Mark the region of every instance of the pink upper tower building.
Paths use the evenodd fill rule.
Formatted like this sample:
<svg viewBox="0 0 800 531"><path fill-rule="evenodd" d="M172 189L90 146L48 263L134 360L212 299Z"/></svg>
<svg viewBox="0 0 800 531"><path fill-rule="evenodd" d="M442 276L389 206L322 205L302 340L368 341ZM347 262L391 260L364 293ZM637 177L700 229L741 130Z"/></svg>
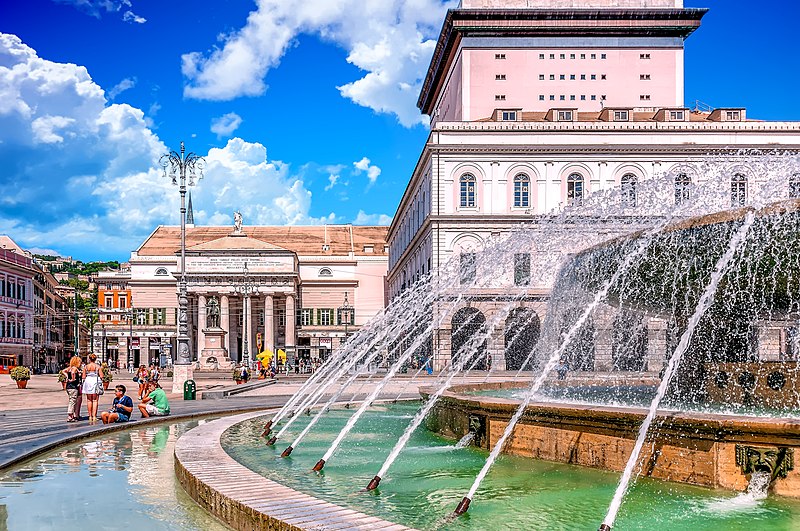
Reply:
<svg viewBox="0 0 800 531"><path fill-rule="evenodd" d="M459 8L448 12L417 106L433 121L471 121L489 118L497 108L527 112L561 107L584 111L599 111L605 107L643 106L665 108L683 106L684 41L698 26L707 9L685 9L682 0L463 0Z"/></svg>

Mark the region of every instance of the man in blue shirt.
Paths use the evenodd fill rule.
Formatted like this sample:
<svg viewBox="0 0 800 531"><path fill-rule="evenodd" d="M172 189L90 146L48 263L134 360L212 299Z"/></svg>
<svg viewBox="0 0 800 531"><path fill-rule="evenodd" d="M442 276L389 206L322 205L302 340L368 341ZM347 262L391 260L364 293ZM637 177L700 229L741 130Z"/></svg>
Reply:
<svg viewBox="0 0 800 531"><path fill-rule="evenodd" d="M129 396L125 395L126 389L124 385L117 385L115 388L115 396L110 411L102 413L101 417L104 424L119 422L128 422L133 409L133 401Z"/></svg>

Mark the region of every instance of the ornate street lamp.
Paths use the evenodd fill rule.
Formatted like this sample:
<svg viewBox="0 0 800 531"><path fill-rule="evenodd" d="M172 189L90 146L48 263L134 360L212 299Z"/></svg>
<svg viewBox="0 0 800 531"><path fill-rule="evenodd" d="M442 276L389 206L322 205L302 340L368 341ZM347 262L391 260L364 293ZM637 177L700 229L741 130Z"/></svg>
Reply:
<svg viewBox="0 0 800 531"><path fill-rule="evenodd" d="M353 306L349 304L347 291L345 292L343 304L337 309L339 316L340 323L344 320L345 330L345 335L344 342L346 343L348 336L348 325L352 322L353 310L354 310Z"/></svg>
<svg viewBox="0 0 800 531"><path fill-rule="evenodd" d="M234 291L243 295L243 308L242 312L243 330L243 352L242 363L250 369L251 367L251 362L249 350L248 333L248 312L251 293L252 294L258 291L258 283L254 283L250 277L247 262L245 262L244 267L243 279L240 283L234 286Z"/></svg>
<svg viewBox="0 0 800 531"><path fill-rule="evenodd" d="M180 153L173 151L160 157L160 161L165 177L169 175L173 184L179 186L181 223L181 253L180 276L178 294L178 349L173 375L173 392L181 393L184 382L192 376L191 364L192 360L188 332L188 301L185 265L186 213L185 199L187 186L195 186L195 181L203 177L203 169L205 165L205 159L191 152L186 154L183 141L180 145Z"/></svg>

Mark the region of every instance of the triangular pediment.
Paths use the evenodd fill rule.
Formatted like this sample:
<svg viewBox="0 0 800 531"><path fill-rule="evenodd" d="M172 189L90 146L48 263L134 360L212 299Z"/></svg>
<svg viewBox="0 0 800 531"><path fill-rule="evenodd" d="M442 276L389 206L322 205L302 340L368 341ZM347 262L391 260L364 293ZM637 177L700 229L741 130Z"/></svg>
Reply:
<svg viewBox="0 0 800 531"><path fill-rule="evenodd" d="M242 235L229 235L220 238L198 244L187 248L187 252L229 251L245 251L249 250L258 251L282 251L290 253L291 251L256 238Z"/></svg>

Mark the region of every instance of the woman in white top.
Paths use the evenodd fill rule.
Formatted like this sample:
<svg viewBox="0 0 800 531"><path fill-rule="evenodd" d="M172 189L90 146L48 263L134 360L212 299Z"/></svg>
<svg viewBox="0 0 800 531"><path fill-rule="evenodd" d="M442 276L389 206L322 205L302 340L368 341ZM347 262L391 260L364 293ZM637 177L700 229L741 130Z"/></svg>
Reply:
<svg viewBox="0 0 800 531"><path fill-rule="evenodd" d="M93 353L89 355L89 361L85 366L83 370L83 393L86 397L88 404L89 421L93 423L97 421L97 414L99 402L99 397L98 388L102 388L102 381L100 375L101 368L96 362L97 356Z"/></svg>

